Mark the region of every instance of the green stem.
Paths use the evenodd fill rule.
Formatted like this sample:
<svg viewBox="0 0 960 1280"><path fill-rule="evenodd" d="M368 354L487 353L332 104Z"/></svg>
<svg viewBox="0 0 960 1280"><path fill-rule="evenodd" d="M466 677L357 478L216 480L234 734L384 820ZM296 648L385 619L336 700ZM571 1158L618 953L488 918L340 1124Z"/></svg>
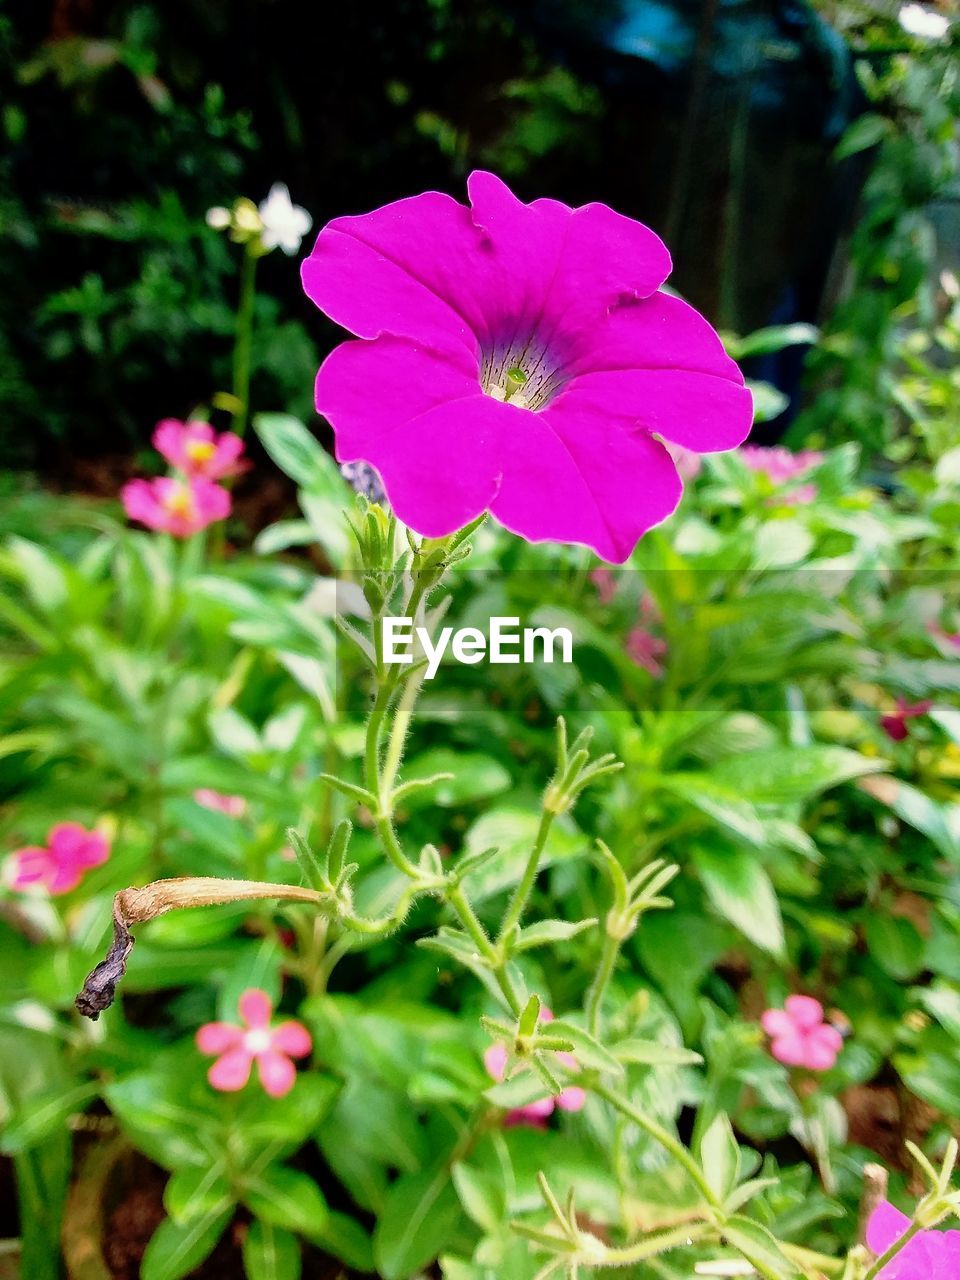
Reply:
<svg viewBox="0 0 960 1280"><path fill-rule="evenodd" d="M687 1224L655 1235L647 1236L633 1245L606 1249L602 1260L594 1265L618 1267L627 1266L661 1254L673 1248L692 1244L717 1230L712 1224L704 1223L695 1225Z"/></svg>
<svg viewBox="0 0 960 1280"><path fill-rule="evenodd" d="M233 413L232 430L241 437L245 434L249 413L250 386L257 255L248 243L242 260L233 361L233 394L237 402Z"/></svg>
<svg viewBox="0 0 960 1280"><path fill-rule="evenodd" d="M921 1230L920 1224L912 1221L904 1234L891 1244L889 1248L879 1257L873 1263L866 1273L864 1280L876 1280L883 1270L906 1246Z"/></svg>
<svg viewBox="0 0 960 1280"><path fill-rule="evenodd" d="M634 1105L599 1083L594 1083L589 1086L595 1094L635 1123L651 1137L681 1165L698 1188L709 1205L714 1208L722 1208L722 1202L711 1187L704 1173L692 1155L678 1138Z"/></svg>
<svg viewBox="0 0 960 1280"><path fill-rule="evenodd" d="M456 913L463 927L476 945L479 953L486 959L505 999L507 1004L514 1016L519 1017L522 1009L522 1003L511 979L503 958L488 936L461 886L455 885L447 889L446 896L447 902Z"/></svg>
<svg viewBox="0 0 960 1280"><path fill-rule="evenodd" d="M515 926L519 925L537 877L540 858L556 814L551 809L543 809L536 837L521 879L513 894L499 932L498 941L502 941Z"/></svg>
<svg viewBox="0 0 960 1280"><path fill-rule="evenodd" d="M614 970L620 950L621 941L605 931L603 947L599 964L588 993L586 1005L589 1032L595 1036L598 1032L603 1001L607 986Z"/></svg>

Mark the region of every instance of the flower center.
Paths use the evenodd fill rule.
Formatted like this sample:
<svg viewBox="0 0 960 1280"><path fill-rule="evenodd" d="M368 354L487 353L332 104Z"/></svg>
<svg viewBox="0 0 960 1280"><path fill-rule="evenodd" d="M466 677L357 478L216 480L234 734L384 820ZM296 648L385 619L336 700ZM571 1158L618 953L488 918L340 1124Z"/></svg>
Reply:
<svg viewBox="0 0 960 1280"><path fill-rule="evenodd" d="M484 392L493 398L534 412L543 409L561 389L567 379L559 359L535 334L527 339L492 345L481 350L480 379Z"/></svg>
<svg viewBox="0 0 960 1280"><path fill-rule="evenodd" d="M205 462L210 460L214 455L216 451L215 445L212 442L200 440L189 441L186 445L186 453L192 462Z"/></svg>
<svg viewBox="0 0 960 1280"><path fill-rule="evenodd" d="M186 519L192 518L194 514L193 498L187 489L179 489L170 494L165 500L164 505L169 514Z"/></svg>
<svg viewBox="0 0 960 1280"><path fill-rule="evenodd" d="M244 1040L244 1045L248 1052L254 1055L263 1053L270 1049L271 1041L271 1032L267 1029L256 1029L246 1033Z"/></svg>

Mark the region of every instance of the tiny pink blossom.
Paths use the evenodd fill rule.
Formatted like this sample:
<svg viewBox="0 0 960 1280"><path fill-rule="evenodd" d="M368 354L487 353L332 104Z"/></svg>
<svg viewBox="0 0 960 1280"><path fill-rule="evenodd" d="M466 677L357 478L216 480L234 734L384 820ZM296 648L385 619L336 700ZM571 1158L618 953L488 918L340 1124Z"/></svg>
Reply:
<svg viewBox="0 0 960 1280"><path fill-rule="evenodd" d="M960 1274L960 1229L943 1231L929 1229L918 1232L904 1247L878 1274L877 1280L955 1280ZM868 1247L876 1257L880 1257L904 1234L911 1224L911 1219L884 1200L875 1209L868 1223L866 1237Z"/></svg>
<svg viewBox="0 0 960 1280"><path fill-rule="evenodd" d="M879 724L890 739L896 742L904 741L909 735L908 720L922 716L928 713L933 705L932 700L924 700L911 704L902 698L898 698L895 712L882 716Z"/></svg>
<svg viewBox="0 0 960 1280"><path fill-rule="evenodd" d="M193 798L196 803L208 809L236 818L244 817L247 807L247 802L243 796L223 794L209 788L197 788L193 794Z"/></svg>
<svg viewBox="0 0 960 1280"><path fill-rule="evenodd" d="M232 1092L244 1088L248 1082L252 1066L256 1061L260 1082L270 1097L282 1097L292 1089L296 1078L296 1070L292 1059L305 1057L312 1049L311 1035L300 1022L288 1020L271 1027L272 1003L266 992L258 989L247 989L237 1002L241 1026L223 1022L211 1022L199 1028L196 1034L196 1044L202 1054L218 1056L208 1071L208 1081L217 1091Z"/></svg>
<svg viewBox="0 0 960 1280"><path fill-rule="evenodd" d="M511 1110L504 1118L504 1127L524 1126L538 1128L546 1128L546 1121L555 1108L572 1112L580 1111L586 1104L586 1092L578 1086L568 1086L555 1098L547 1097ZM484 1064L489 1075L498 1082L503 1080L508 1056L507 1047L501 1043L494 1043L484 1053ZM578 1064L573 1054L559 1051L556 1056L570 1071L578 1071ZM553 1020L554 1015L548 1007L542 1006L539 1021L548 1022Z"/></svg>
<svg viewBox="0 0 960 1280"><path fill-rule="evenodd" d="M941 652L953 657L960 655L960 632L951 633L944 628L936 624L931 624L928 629L931 636L935 641Z"/></svg>
<svg viewBox="0 0 960 1280"><path fill-rule="evenodd" d="M218 434L209 423L196 420L185 422L174 419L165 419L157 424L152 441L155 448L168 462L189 477L206 479L212 481L236 475L246 468L241 458L244 448L243 440L234 433L226 432Z"/></svg>
<svg viewBox="0 0 960 1280"><path fill-rule="evenodd" d="M618 582L613 572L609 567L600 566L590 571L589 580L595 589L599 603L605 606L612 602L618 591Z"/></svg>
<svg viewBox="0 0 960 1280"><path fill-rule="evenodd" d="M625 652L632 661L643 668L655 679L662 676L664 669L661 659L666 655L668 648L666 641L644 628L635 626L627 635L625 646Z"/></svg>
<svg viewBox="0 0 960 1280"><path fill-rule="evenodd" d="M306 293L323 312L358 337L330 353L316 377L316 408L333 424L338 462L365 461L377 469L396 515L421 535L446 536L488 509L505 527L530 541L576 542L592 547L606 560L623 563L643 533L673 513L683 489L665 440L700 453L732 449L746 438L753 416L752 396L712 327L691 307L660 289L672 266L668 250L651 230L597 202L574 209L552 198L523 203L492 173L476 171L467 180L469 207L433 190L363 214L338 218L324 227L301 272Z"/></svg>
<svg viewBox="0 0 960 1280"><path fill-rule="evenodd" d="M227 490L209 480L198 478L185 483L173 477L160 477L151 480L135 479L125 485L121 493L122 501L128 517L158 532L164 532L179 538L190 537L214 522L226 518L231 508L231 496Z"/></svg>
<svg viewBox="0 0 960 1280"><path fill-rule="evenodd" d="M817 485L810 483L789 487L792 482L822 462L824 456L821 452L810 450L795 452L781 446L769 447L745 445L738 450L738 455L750 470L765 475L774 487L786 489L782 497L797 505L806 505L815 501L818 492Z"/></svg>
<svg viewBox="0 0 960 1280"><path fill-rule="evenodd" d="M762 1015L761 1025L771 1039L771 1052L776 1059L785 1065L805 1068L812 1071L825 1071L833 1066L843 1046L843 1037L836 1028L824 1020L824 1012L821 1003L811 997L794 994L786 998L784 1009L769 1009Z"/></svg>
<svg viewBox="0 0 960 1280"><path fill-rule="evenodd" d="M38 887L53 895L65 894L75 888L82 880L86 871L105 862L109 858L110 849L107 837L99 830L88 831L76 823L67 822L56 825L49 831L46 847L30 846L13 853L8 861L6 878L11 888L20 891Z"/></svg>

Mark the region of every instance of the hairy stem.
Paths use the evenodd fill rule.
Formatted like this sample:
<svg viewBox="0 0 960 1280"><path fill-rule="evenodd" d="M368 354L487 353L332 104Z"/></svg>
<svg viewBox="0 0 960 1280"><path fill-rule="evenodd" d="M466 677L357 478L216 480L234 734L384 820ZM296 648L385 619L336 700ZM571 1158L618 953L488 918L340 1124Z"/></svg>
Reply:
<svg viewBox="0 0 960 1280"><path fill-rule="evenodd" d="M620 940L605 931L603 946L599 964L588 992L585 1009L588 1021L588 1029L594 1037L598 1032L603 1001L610 978L615 968L621 945Z"/></svg>
<svg viewBox="0 0 960 1280"><path fill-rule="evenodd" d="M556 814L551 810L545 808L542 813L536 837L521 879L514 892L503 920L497 940L502 941L514 926L518 925L521 921L538 874L540 859Z"/></svg>

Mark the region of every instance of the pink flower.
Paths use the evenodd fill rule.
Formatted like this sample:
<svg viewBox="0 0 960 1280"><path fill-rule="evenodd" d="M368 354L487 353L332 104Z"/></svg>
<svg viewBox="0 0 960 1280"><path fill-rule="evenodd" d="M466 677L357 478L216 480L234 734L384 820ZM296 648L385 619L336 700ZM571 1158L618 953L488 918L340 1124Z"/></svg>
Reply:
<svg viewBox="0 0 960 1280"><path fill-rule="evenodd" d="M246 811L247 803L243 796L223 794L208 788L199 788L193 792L193 800L203 807L237 818L243 817Z"/></svg>
<svg viewBox="0 0 960 1280"><path fill-rule="evenodd" d="M272 1097L282 1097L290 1091L295 1083L296 1071L292 1058L301 1058L310 1053L312 1046L311 1035L301 1023L290 1020L271 1027L272 1004L268 995L260 989L249 989L240 996L238 1008L242 1026L221 1022L212 1022L198 1028L195 1043L202 1054L219 1055L208 1071L208 1080L215 1089L227 1092L241 1090L247 1083L255 1060L263 1089Z"/></svg>
<svg viewBox="0 0 960 1280"><path fill-rule="evenodd" d="M46 847L30 846L13 853L8 861L7 880L14 890L26 890L33 886L40 886L53 896L66 893L78 886L87 870L106 861L110 852L109 843L105 835L97 830L88 831L76 823L69 822L55 825L48 834Z"/></svg>
<svg viewBox="0 0 960 1280"><path fill-rule="evenodd" d="M950 633L944 628L936 624L931 624L928 628L930 634L936 642L941 652L946 652L949 656L954 657L960 654L960 632Z"/></svg>
<svg viewBox="0 0 960 1280"><path fill-rule="evenodd" d="M556 1108L572 1112L582 1110L586 1101L585 1090L576 1086L568 1086L555 1098L547 1097L509 1111L504 1119L504 1127L525 1126L545 1129L547 1119ZM496 1043L487 1048L484 1055L484 1065L489 1075L498 1082L503 1080L509 1052L504 1044ZM560 1052L555 1056L571 1071L578 1070L578 1065L574 1056L567 1052ZM547 1022L552 1021L554 1016L550 1009L543 1005L540 1012L540 1021Z"/></svg>
<svg viewBox="0 0 960 1280"><path fill-rule="evenodd" d="M810 997L794 994L786 998L784 1010L769 1009L762 1015L761 1024L764 1030L772 1039L771 1052L776 1059L785 1065L805 1068L812 1071L825 1071L832 1067L843 1046L843 1037L835 1027L824 1021L824 1011L820 1002Z"/></svg>
<svg viewBox="0 0 960 1280"><path fill-rule="evenodd" d="M921 1231L879 1272L878 1280L955 1280L960 1273L960 1230L941 1231L930 1229ZM878 1257L902 1236L912 1221L887 1201L882 1201L874 1211L869 1220L866 1238L869 1249Z"/></svg>
<svg viewBox="0 0 960 1280"><path fill-rule="evenodd" d="M635 627L628 633L625 645L627 656L638 665L642 667L654 678L659 678L663 673L663 665L660 660L666 655L668 646L664 640L643 627Z"/></svg>
<svg viewBox="0 0 960 1280"><path fill-rule="evenodd" d="M795 453L783 446L767 447L746 445L738 451L740 458L750 470L765 475L774 486L787 488L791 482L821 462L824 456L821 452L810 450ZM789 488L782 496L794 504L805 505L815 501L818 491L816 484L809 483Z"/></svg>
<svg viewBox="0 0 960 1280"><path fill-rule="evenodd" d="M617 580L612 570L608 567L600 566L591 571L589 577L590 582L595 588L598 600L601 605L607 605L615 598L618 588Z"/></svg>
<svg viewBox="0 0 960 1280"><path fill-rule="evenodd" d="M316 405L334 427L338 461L364 460L377 468L397 516L424 536L445 536L485 510L525 539L584 543L608 560L624 562L641 534L674 511L682 484L661 438L700 452L730 449L745 439L752 417L752 398L712 328L688 305L659 291L672 265L666 248L652 231L598 203L575 209L550 198L523 204L495 175L477 170L468 177L469 208L435 191L404 199L364 215L339 218L325 226L301 271L306 292L325 313L363 340L337 347L319 370Z"/></svg>
<svg viewBox="0 0 960 1280"><path fill-rule="evenodd" d="M880 724L884 731L891 740L898 742L905 740L909 735L908 720L927 714L933 705L932 700L923 700L912 705L902 698L897 698L897 711L881 717Z"/></svg>
<svg viewBox="0 0 960 1280"><path fill-rule="evenodd" d="M231 508L231 496L227 490L209 480L198 478L185 483L173 477L161 477L150 480L135 479L125 485L121 493L123 504L128 517L154 530L183 538L191 536L216 521L226 518Z"/></svg>
<svg viewBox="0 0 960 1280"><path fill-rule="evenodd" d="M168 462L188 476L216 480L237 474L244 470L244 463L239 459L245 447L242 439L229 431L218 435L210 424L202 421L181 422L175 419L165 419L158 423L153 436L153 445Z"/></svg>

